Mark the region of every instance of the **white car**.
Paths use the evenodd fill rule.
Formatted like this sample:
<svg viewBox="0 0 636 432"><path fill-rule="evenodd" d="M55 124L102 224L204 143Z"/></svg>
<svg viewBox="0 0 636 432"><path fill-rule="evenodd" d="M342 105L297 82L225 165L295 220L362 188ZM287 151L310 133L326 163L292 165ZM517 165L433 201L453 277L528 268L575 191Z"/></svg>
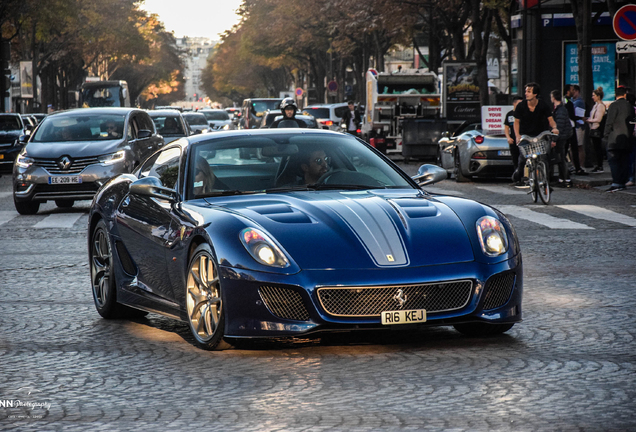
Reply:
<svg viewBox="0 0 636 432"><path fill-rule="evenodd" d="M221 109L203 109L198 111L198 113L204 114L208 122L211 131L224 130L232 130L236 128L229 115L225 110Z"/></svg>
<svg viewBox="0 0 636 432"><path fill-rule="evenodd" d="M338 131L343 115L348 109L348 103L335 103L333 104L316 104L308 106L303 109L303 114L311 115L315 118L318 124L318 128Z"/></svg>

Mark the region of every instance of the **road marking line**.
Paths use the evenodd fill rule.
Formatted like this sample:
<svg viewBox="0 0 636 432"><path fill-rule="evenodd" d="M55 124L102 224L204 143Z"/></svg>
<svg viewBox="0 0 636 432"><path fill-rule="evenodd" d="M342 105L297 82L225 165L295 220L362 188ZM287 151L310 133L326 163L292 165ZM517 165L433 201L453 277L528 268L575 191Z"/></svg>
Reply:
<svg viewBox="0 0 636 432"><path fill-rule="evenodd" d="M633 227L636 227L636 219L604 208L592 205L557 205L556 207L562 208L571 211L590 217L597 219L605 220L619 223Z"/></svg>
<svg viewBox="0 0 636 432"><path fill-rule="evenodd" d="M15 211L0 211L0 225L4 224L10 221L19 215L20 214Z"/></svg>
<svg viewBox="0 0 636 432"><path fill-rule="evenodd" d="M514 216L518 218L530 221L547 227L553 229L595 229L583 224L571 221L567 219L558 218L542 213L536 212L526 207L511 205L497 205L493 206L504 213L504 214Z"/></svg>
<svg viewBox="0 0 636 432"><path fill-rule="evenodd" d="M69 214L52 214L48 216L43 220L34 225L34 228L40 229L49 228L72 228L75 223L85 214L83 213L73 213Z"/></svg>
<svg viewBox="0 0 636 432"><path fill-rule="evenodd" d="M507 187L497 186L477 186L477 188L504 195L527 195L529 189L523 190L516 189L512 189Z"/></svg>

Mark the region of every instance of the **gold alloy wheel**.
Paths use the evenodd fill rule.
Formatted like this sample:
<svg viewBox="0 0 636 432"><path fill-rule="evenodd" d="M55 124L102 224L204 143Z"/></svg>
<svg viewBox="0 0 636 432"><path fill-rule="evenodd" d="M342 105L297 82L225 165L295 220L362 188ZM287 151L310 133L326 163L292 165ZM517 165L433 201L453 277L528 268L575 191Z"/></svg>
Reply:
<svg viewBox="0 0 636 432"><path fill-rule="evenodd" d="M223 313L219 279L216 266L211 256L206 251L200 251L192 260L188 273L186 291L186 304L188 319L193 335L200 344L207 345L209 349L215 349L222 340L222 321Z"/></svg>

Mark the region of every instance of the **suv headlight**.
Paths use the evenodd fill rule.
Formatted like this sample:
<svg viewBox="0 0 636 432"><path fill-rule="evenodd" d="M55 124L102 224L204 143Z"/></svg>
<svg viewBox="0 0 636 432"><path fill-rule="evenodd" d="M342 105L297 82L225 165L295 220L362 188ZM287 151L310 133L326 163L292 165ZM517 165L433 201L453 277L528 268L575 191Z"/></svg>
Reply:
<svg viewBox="0 0 636 432"><path fill-rule="evenodd" d="M34 162L34 159L29 157L24 152L23 154L22 152L18 154L16 161L16 165L22 168L27 168L31 166Z"/></svg>
<svg viewBox="0 0 636 432"><path fill-rule="evenodd" d="M124 160L125 156L125 152L124 150L120 150L120 151L114 153L101 156L98 159L99 162L104 165L110 165L120 161Z"/></svg>
<svg viewBox="0 0 636 432"><path fill-rule="evenodd" d="M253 228L246 228L240 232L240 239L243 244L252 257L258 262L264 265L283 268L290 265L288 260L279 248L275 245L271 239L262 232Z"/></svg>
<svg viewBox="0 0 636 432"><path fill-rule="evenodd" d="M503 225L498 219L490 216L484 216L477 221L476 226L478 236L483 253L490 257L495 257L504 254L508 249L508 245L507 234Z"/></svg>

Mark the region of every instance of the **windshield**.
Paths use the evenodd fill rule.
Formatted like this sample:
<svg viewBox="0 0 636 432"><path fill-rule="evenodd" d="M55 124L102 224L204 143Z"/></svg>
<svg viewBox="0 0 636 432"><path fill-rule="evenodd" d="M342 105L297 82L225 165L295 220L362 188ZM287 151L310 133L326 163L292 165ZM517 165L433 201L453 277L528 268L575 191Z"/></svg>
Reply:
<svg viewBox="0 0 636 432"><path fill-rule="evenodd" d="M165 116L153 116L151 117L154 123L159 134L166 136L171 135L176 135L183 136L185 133L181 122L177 116L163 115Z"/></svg>
<svg viewBox="0 0 636 432"><path fill-rule="evenodd" d="M185 120L191 125L203 125L207 126L208 124L204 115L189 114L185 114L187 115L184 115Z"/></svg>
<svg viewBox="0 0 636 432"><path fill-rule="evenodd" d="M98 114L88 113L84 112L70 113L58 116L52 116L45 118L33 137L32 142L87 141L121 139L124 128L125 115L112 114Z"/></svg>
<svg viewBox="0 0 636 432"><path fill-rule="evenodd" d="M82 89L82 97L83 105L90 107L118 107L122 106L120 100L120 87L116 86L105 87L91 87Z"/></svg>
<svg viewBox="0 0 636 432"><path fill-rule="evenodd" d="M0 131L6 131L21 130L22 126L17 116L10 115L12 116L0 116Z"/></svg>
<svg viewBox="0 0 636 432"><path fill-rule="evenodd" d="M213 120L219 121L230 120L228 113L224 111L202 111L201 113L205 116L207 120L211 121L215 121Z"/></svg>
<svg viewBox="0 0 636 432"><path fill-rule="evenodd" d="M269 193L328 189L347 190L396 188L413 188L407 179L369 148L356 139L347 135L333 136L306 132L302 133L288 133L232 137L208 140L192 145L190 155L194 163L190 163L186 191L189 198L248 193Z"/></svg>
<svg viewBox="0 0 636 432"><path fill-rule="evenodd" d="M256 101L252 101L252 110L258 117L262 116L265 111L279 109L280 107L281 100L275 99L276 100Z"/></svg>
<svg viewBox="0 0 636 432"><path fill-rule="evenodd" d="M330 118L329 109L327 108L309 108L309 107L304 109L304 112L315 117L317 119L328 119Z"/></svg>

